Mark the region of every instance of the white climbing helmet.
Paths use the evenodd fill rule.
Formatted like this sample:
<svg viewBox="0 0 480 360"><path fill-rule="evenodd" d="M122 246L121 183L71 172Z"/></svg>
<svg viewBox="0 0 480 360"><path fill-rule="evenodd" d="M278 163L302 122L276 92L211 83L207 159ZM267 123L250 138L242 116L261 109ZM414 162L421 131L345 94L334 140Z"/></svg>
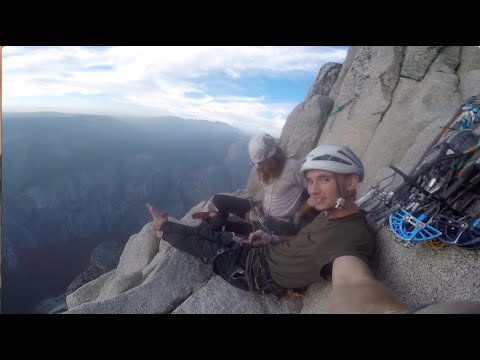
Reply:
<svg viewBox="0 0 480 360"><path fill-rule="evenodd" d="M306 170L324 170L342 174L357 174L359 178L359 182L363 181L364 177L364 168L362 162L352 150L346 146L342 145L321 145L314 149L307 155L304 163L301 168L301 172L303 175Z"/></svg>
<svg viewBox="0 0 480 360"><path fill-rule="evenodd" d="M248 149L250 158L253 163L258 163L274 155L278 147L278 146L274 138L270 135L263 133L265 134L260 134L253 137L249 143Z"/></svg>

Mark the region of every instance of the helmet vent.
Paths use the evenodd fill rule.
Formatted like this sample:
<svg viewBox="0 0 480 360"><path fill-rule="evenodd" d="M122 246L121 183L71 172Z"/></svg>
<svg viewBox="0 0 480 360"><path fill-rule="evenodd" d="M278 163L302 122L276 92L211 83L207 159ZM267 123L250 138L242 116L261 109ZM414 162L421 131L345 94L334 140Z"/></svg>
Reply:
<svg viewBox="0 0 480 360"><path fill-rule="evenodd" d="M352 160L353 163L357 163L357 161L350 155L341 150L338 150L338 154L339 153L345 156L351 160Z"/></svg>
<svg viewBox="0 0 480 360"><path fill-rule="evenodd" d="M342 159L331 155L325 154L326 155L319 156L312 159L313 160L320 160L331 161L349 165L353 165L352 164Z"/></svg>

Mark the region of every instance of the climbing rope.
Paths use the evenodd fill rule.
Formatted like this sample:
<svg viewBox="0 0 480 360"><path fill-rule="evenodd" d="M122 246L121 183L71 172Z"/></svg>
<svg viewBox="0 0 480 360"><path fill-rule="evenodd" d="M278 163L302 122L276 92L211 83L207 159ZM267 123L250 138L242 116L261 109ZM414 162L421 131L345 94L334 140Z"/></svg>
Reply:
<svg viewBox="0 0 480 360"><path fill-rule="evenodd" d="M293 299L300 298L304 298L305 296L303 294L292 289L287 289L287 294L285 295L289 298L295 298Z"/></svg>
<svg viewBox="0 0 480 360"><path fill-rule="evenodd" d="M305 296L300 292L298 292L290 288L279 292L270 294L271 298L276 302L280 301L283 298L295 299L304 298Z"/></svg>
<svg viewBox="0 0 480 360"><path fill-rule="evenodd" d="M358 94L355 94L354 97L347 102L340 106L328 116L328 118L340 112L347 106L351 103L355 101L359 96ZM331 132L332 126L333 126L334 118L333 118L330 124L329 132ZM349 116L351 112L353 105L350 109Z"/></svg>
<svg viewBox="0 0 480 360"><path fill-rule="evenodd" d="M426 246L434 250L439 250L449 245L444 242L443 242L437 238L429 240L423 242L425 245Z"/></svg>

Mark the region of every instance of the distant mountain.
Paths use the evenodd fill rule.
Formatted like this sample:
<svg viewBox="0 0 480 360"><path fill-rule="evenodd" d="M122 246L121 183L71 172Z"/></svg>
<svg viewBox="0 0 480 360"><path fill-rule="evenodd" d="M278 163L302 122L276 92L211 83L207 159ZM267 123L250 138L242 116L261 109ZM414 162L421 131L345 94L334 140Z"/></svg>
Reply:
<svg viewBox="0 0 480 360"><path fill-rule="evenodd" d="M40 113L4 113L2 134L3 168L2 238L3 290L2 312L29 312L39 300L65 290L68 285L88 264L91 251L102 241L114 241L125 242L148 221L145 203L149 202L179 218L195 204L219 192L231 192L245 187L251 167L248 157L247 146L250 136L224 123L166 117L138 119L127 121L104 116L44 112Z"/></svg>

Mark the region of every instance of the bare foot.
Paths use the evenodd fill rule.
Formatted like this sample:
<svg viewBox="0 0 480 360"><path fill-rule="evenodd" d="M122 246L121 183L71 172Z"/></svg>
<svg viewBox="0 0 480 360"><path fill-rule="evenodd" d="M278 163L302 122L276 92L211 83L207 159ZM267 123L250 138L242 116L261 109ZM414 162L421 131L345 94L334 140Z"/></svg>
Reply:
<svg viewBox="0 0 480 360"><path fill-rule="evenodd" d="M168 216L167 212L160 212L151 205L150 204L146 204L146 206L150 213L152 217L152 228L161 239L161 233L160 229L161 225L167 221L168 221Z"/></svg>

